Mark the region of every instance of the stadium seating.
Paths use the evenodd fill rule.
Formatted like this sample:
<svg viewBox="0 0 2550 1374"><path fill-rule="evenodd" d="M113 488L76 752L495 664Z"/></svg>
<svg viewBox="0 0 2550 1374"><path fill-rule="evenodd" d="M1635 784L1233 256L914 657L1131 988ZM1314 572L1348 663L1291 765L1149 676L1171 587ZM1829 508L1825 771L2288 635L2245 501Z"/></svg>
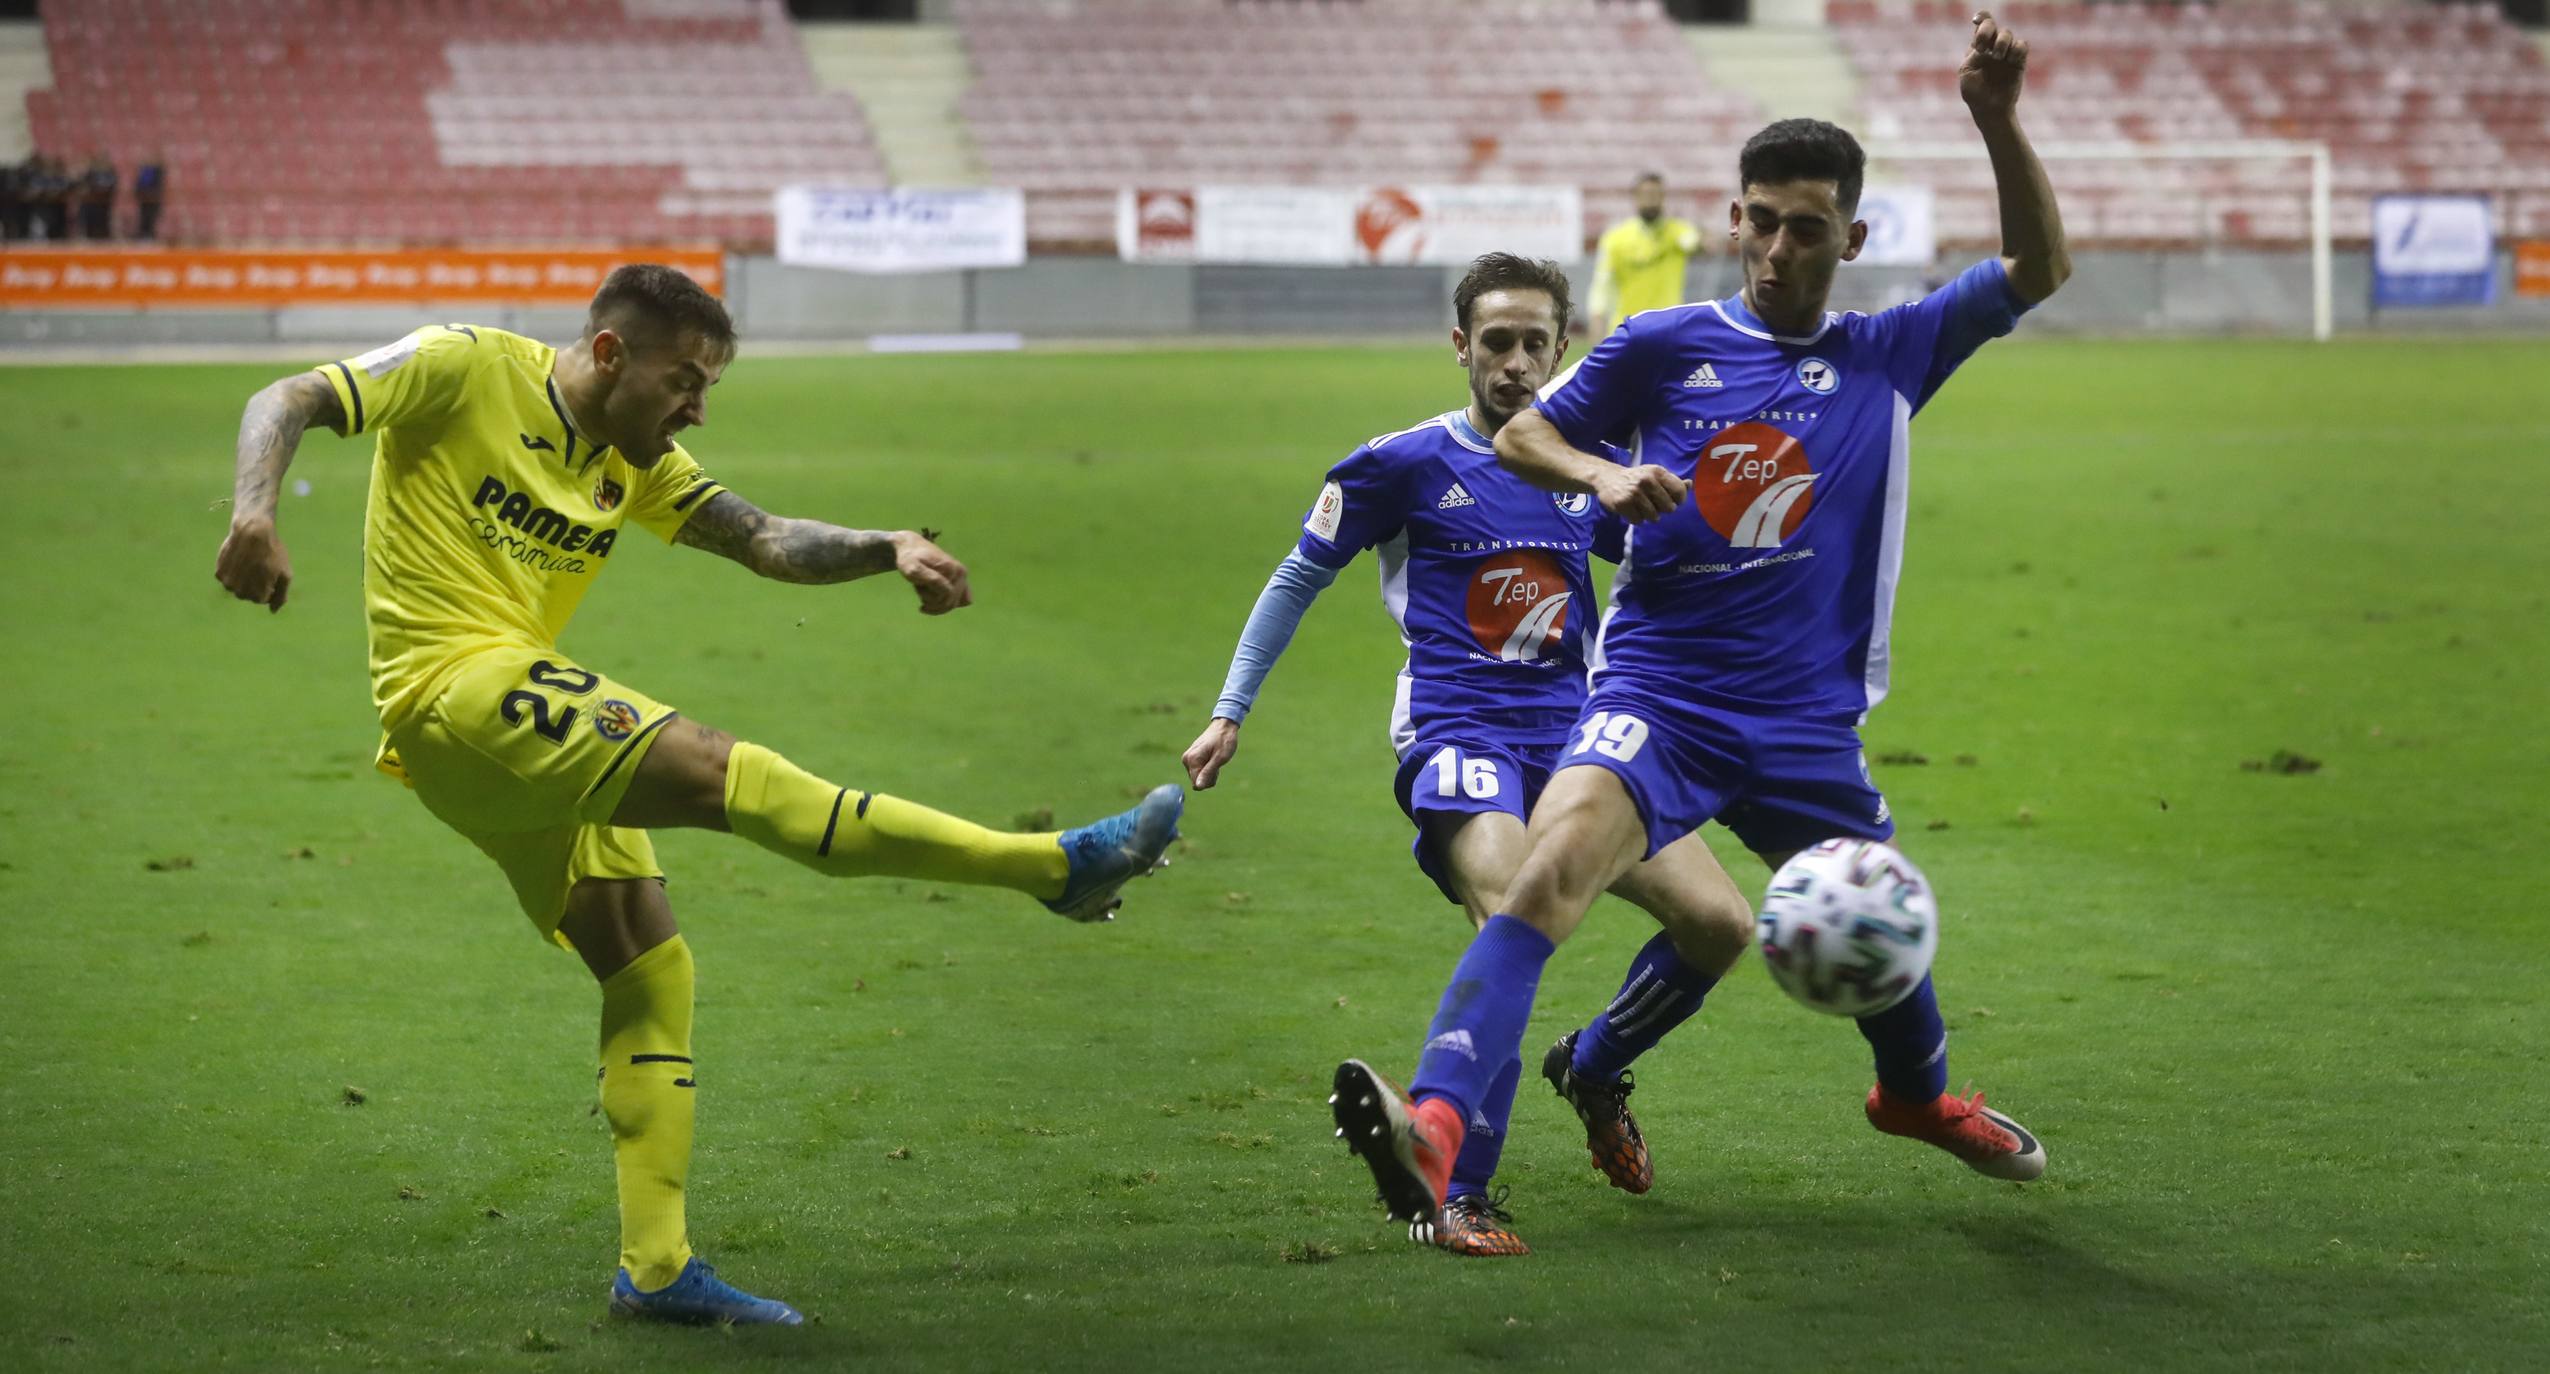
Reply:
<svg viewBox="0 0 2550 1374"><path fill-rule="evenodd" d="M768 241L772 187L805 178L881 185L889 175L855 97L822 89L778 0L47 0L42 13L55 87L28 94L30 129L40 148L166 159L173 189L164 233L179 241L338 243ZM1556 181L1584 187L1589 234L1624 212L1629 177L1652 167L1680 188L1722 186L1734 149L1767 115L1749 96L1713 86L1655 0L952 0L975 77L959 108L989 182L1028 189L1031 239L1041 250L1107 245L1119 186L1208 182ZM2550 74L2538 50L2487 6L2019 4L2003 12L2035 45L2027 119L2039 144L2322 140L2335 151L2338 237L2363 238L2372 195L2401 189L2494 191L2505 232L2550 235ZM2306 232L2307 167L2292 161L2064 162L2056 174L2076 243L2291 243ZM1831 0L1827 16L1859 85L1863 132L1872 144L1974 143L1952 76L1966 0ZM1941 237L1959 244L1996 237L1988 166L1940 159L1879 170L1937 186Z"/></svg>
<svg viewBox="0 0 2550 1374"><path fill-rule="evenodd" d="M2476 5L2384 7L2265 3L2228 6L2015 4L1999 10L2032 44L2026 115L2039 144L2125 142L2154 145L2272 139L2326 142L2334 153L2334 233L2344 241L2367 237L2372 196L2396 190L2494 192L2505 232L2550 234L2550 75L2538 49L2491 7ZM2056 176L2074 241L2292 242L2307 235L2307 164L2190 162L2063 163ZM1972 142L1971 123L1956 93L1952 57L1938 37L1961 26L1972 6L1940 0L1882 6L1869 0L1832 0L1827 14L1861 83L1866 132L1873 143ZM1988 166L1924 161L1917 175L1938 187L1942 237L1983 241L1995 235Z"/></svg>
<svg viewBox="0 0 2550 1374"><path fill-rule="evenodd" d="M1167 6L1135 0L957 0L954 9L978 77L961 105L991 181L1030 189L1031 238L1042 243L1110 241L1116 187L1141 183L1565 182L1586 187L1589 233L1625 212L1629 180L1650 167L1685 186L1717 183L1761 113L1748 97L1713 89L1655 0L1482 0L1456 5L1409 0L1240 0L1216 6Z"/></svg>
<svg viewBox="0 0 2550 1374"><path fill-rule="evenodd" d="M768 241L771 188L793 179L881 182L884 170L853 98L819 91L779 0L130 0L47 0L43 13L56 87L28 97L37 146L165 156L173 189L164 234L179 241L375 244Z"/></svg>

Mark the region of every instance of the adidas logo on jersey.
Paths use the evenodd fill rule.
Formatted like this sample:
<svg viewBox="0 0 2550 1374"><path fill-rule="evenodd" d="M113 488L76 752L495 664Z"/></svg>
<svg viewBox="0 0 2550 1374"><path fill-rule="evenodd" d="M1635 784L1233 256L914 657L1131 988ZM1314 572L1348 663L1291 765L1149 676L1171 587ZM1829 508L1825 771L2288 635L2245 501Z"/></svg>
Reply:
<svg viewBox="0 0 2550 1374"><path fill-rule="evenodd" d="M1443 510L1476 505L1475 499L1457 482L1439 497L1436 509Z"/></svg>
<svg viewBox="0 0 2550 1374"><path fill-rule="evenodd" d="M1698 388L1703 389L1723 387L1723 383L1715 372L1713 364L1704 362L1693 371L1683 384L1686 389Z"/></svg>

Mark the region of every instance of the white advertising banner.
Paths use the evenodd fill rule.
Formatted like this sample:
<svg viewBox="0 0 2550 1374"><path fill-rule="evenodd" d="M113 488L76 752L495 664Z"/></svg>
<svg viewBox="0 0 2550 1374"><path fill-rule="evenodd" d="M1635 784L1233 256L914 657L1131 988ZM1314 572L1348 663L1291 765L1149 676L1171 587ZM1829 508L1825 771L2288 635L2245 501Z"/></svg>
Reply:
<svg viewBox="0 0 2550 1374"><path fill-rule="evenodd" d="M2376 270L2387 273L2444 274L2486 271L2493 266L2494 247L2488 200L2477 195L2387 195L2376 198L2373 207L2373 244Z"/></svg>
<svg viewBox="0 0 2550 1374"><path fill-rule="evenodd" d="M1361 193L1355 213L1356 261L1374 264L1460 265L1486 252L1501 251L1528 257L1573 261L1584 252L1581 193L1574 187L1514 185L1471 185L1440 187L1374 187Z"/></svg>
<svg viewBox="0 0 2550 1374"><path fill-rule="evenodd" d="M1125 190L1119 194L1118 235L1120 255L1128 260L1311 265L1346 265L1352 258L1353 193L1341 189L1274 186L1205 186L1190 188Z"/></svg>
<svg viewBox="0 0 2550 1374"><path fill-rule="evenodd" d="M1501 186L1328 188L1262 186L1127 189L1118 196L1117 235L1120 256L1128 261L1332 265L1458 265L1486 251L1503 251L1570 262L1583 253L1582 197L1573 187Z"/></svg>
<svg viewBox="0 0 2550 1374"><path fill-rule="evenodd" d="M2381 195L2372 204L2373 302L2375 308L2484 305L2493 302L2496 278L2495 249L2490 201L2479 195Z"/></svg>
<svg viewBox="0 0 2550 1374"><path fill-rule="evenodd" d="M967 268L1020 266L1026 259L1026 228L1023 193L1013 188L950 190L852 188L799 185L784 187L776 194L777 254L782 263L870 273L891 273Z"/></svg>
<svg viewBox="0 0 2550 1374"><path fill-rule="evenodd" d="M1937 257L1934 192L1928 186L1869 186L1864 188L1857 215L1868 227L1867 237L1858 262L1876 265L1907 266L1930 266Z"/></svg>

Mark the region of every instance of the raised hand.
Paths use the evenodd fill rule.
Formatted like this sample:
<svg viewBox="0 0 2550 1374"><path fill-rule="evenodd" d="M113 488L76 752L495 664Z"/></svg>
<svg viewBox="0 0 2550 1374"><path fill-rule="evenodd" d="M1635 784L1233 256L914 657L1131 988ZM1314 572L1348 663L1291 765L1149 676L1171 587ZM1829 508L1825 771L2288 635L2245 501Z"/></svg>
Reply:
<svg viewBox="0 0 2550 1374"><path fill-rule="evenodd" d="M1971 42L1959 70L1959 92L1972 113L1979 115L2011 113L2020 97L2029 49L2027 43L2001 24L1987 11L1980 11L1974 16Z"/></svg>

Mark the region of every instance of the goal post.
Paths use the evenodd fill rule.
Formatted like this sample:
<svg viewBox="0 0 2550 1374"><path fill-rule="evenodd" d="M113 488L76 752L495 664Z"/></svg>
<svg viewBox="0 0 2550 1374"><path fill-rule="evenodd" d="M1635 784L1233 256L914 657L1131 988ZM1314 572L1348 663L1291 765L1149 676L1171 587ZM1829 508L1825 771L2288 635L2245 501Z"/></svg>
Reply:
<svg viewBox="0 0 2550 1374"><path fill-rule="evenodd" d="M2199 142L2045 142L2034 147L2054 186L2075 245L2171 250L2308 246L2311 336L2323 341L2333 336L2333 160L2327 144L2279 139ZM1998 243L1998 218L1987 152L1980 144L1898 142L1869 145L1869 182L1930 187L1937 200L1937 233L1940 244Z"/></svg>

